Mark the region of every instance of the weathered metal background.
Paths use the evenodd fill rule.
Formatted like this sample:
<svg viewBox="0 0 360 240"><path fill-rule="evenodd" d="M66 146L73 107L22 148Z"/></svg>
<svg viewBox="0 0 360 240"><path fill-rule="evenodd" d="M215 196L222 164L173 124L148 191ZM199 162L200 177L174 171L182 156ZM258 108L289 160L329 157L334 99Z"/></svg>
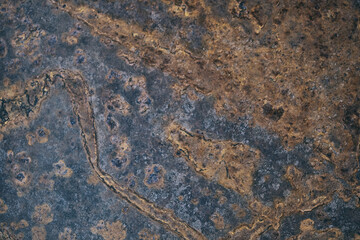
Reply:
<svg viewBox="0 0 360 240"><path fill-rule="evenodd" d="M142 0L100 1L23 0L13 1L0 0L0 239L300 239L360 239L359 115L360 57L360 4L358 0L318 1L163 0L149 1Z"/></svg>

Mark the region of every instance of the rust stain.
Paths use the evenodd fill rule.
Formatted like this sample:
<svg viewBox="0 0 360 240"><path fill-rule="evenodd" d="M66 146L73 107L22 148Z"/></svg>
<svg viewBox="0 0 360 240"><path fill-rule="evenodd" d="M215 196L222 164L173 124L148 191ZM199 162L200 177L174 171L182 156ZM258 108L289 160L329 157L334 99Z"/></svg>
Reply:
<svg viewBox="0 0 360 240"><path fill-rule="evenodd" d="M187 131L185 128L175 123L171 123L166 130L168 140L173 144L175 153L176 155L184 157L189 165L198 173L209 179L213 179L225 187L232 189L244 195L251 194L251 188L253 181L252 176L260 159L260 152L257 150L250 147L245 144L228 141L215 140L207 138L203 135Z"/></svg>
<svg viewBox="0 0 360 240"><path fill-rule="evenodd" d="M46 230L44 226L34 226L34 228L33 226L31 230L32 232L32 239L41 240L46 240L46 236L47 234Z"/></svg>
<svg viewBox="0 0 360 240"><path fill-rule="evenodd" d="M59 237L57 238L60 240L76 240L76 234L72 232L72 229L67 227L66 227L63 232L59 233Z"/></svg>
<svg viewBox="0 0 360 240"><path fill-rule="evenodd" d="M179 18L184 24L198 20L206 31L202 37L203 47L197 51L191 50L185 40L187 29L180 29L178 33L164 34L157 30L146 30L139 25L116 18L85 5L75 5L68 2L50 0L53 5L88 27L107 47L118 45L117 56L133 67L144 66L151 70L156 69L179 80L172 85L173 98L178 100L185 95L192 101L198 101L200 96L207 96L214 100L214 108L218 116L234 122L243 117L249 120L250 127L260 127L279 136L282 146L289 152L301 144L310 141L314 151L308 161L314 173L306 173L294 164L284 166L283 180L288 182L292 188L283 199L275 199L272 206L267 206L253 195L254 173L261 167L262 157L260 150L241 142L209 138L206 133L191 131L174 121L172 116L164 117L168 124L165 130L166 138L173 147L174 155L183 158L193 171L202 176L240 194L246 201L252 216L251 222L239 225L229 232L227 238L236 239L257 239L270 228L278 233L282 219L297 213L305 214L330 203L336 195L346 203L354 196L360 197L360 188L356 174L359 170L359 85L358 62L360 54L356 41L346 35L353 28L353 36L359 36L359 13L354 11L348 1L341 0L335 10L318 8L310 20L304 19L311 11L298 2L293 6L287 1L276 2L269 13L268 3L254 4L247 8L244 1L230 0L223 10L225 17L215 16L207 1L178 0L174 1L161 0L170 16ZM60 80L69 95L80 130L82 144L93 173L87 179L88 184L97 185L100 181L110 190L128 202L143 214L160 223L167 229L185 239L205 239L204 235L174 214L171 209L162 208L149 201L136 192L137 178L130 172L120 184L100 167L97 131L89 86L80 72L71 70L48 70L42 74L23 83L10 84L10 80L5 78L0 89L0 142L4 140L4 135L21 126L27 127L38 115L43 103L51 93L53 85ZM110 69L104 78L107 84L124 84L124 91L139 90L134 109L126 99L119 94L109 96L104 103L104 118L110 135L110 142L116 147L110 158L111 166L125 173L129 165L132 147L126 137L115 135L121 126L114 116L119 115L130 117L136 110L144 117L151 110L153 100L149 93L146 77L142 75L127 77L120 71ZM35 67L43 62L38 50L42 47L42 39L55 39L26 18L30 25L24 31L16 30L9 46L4 39L0 38L0 58L6 58L10 47L16 57L7 68L8 73L17 73L20 59L25 58ZM35 164L24 150L16 154L10 149L7 154L12 183L21 197L30 191L30 183L35 182L29 168ZM344 237L340 229L333 227L320 230L315 229L313 219L305 219L300 224L300 233L289 239L340 239ZM86 51L77 47L83 28L79 24L61 35L61 41L74 48L73 64L77 67L88 62ZM49 204L37 205L31 218L41 226L34 226L31 231L34 239L46 239L45 225L54 220ZM99 221L98 225L91 228L92 233L100 235L105 239L126 239L126 229L123 223ZM70 178L73 172L62 159L53 164L53 172L41 176L36 183L38 188L45 187L53 191L54 182L51 176ZM165 168L157 163L144 168L145 176L143 183L150 188L160 189L165 187ZM39 125L35 132L29 132L24 136L29 146L51 142L51 131ZM217 230L227 229L226 220L219 212L214 212L210 218ZM138 235L140 239L156 239L160 237L144 228ZM237 217L242 218L246 216L244 208L232 203L232 209ZM59 234L59 239L76 239L69 227ZM214 196L219 205L228 204L228 199L219 191ZM334 24L336 18L348 23L354 18L358 19L354 26ZM7 205L0 198L0 214L7 213ZM201 194L211 196L210 189L200 189ZM190 204L197 206L200 200L194 197ZM13 224L13 228L28 225L23 222ZM44 45L50 54L54 54L49 46ZM262 179L267 184L269 174ZM184 196L180 195L178 201L184 201ZM7 234L2 229L0 234Z"/></svg>
<svg viewBox="0 0 360 240"><path fill-rule="evenodd" d="M97 234L102 236L105 240L113 240L117 239L118 240L122 240L126 238L126 229L124 225L119 221L114 222L110 223L111 222L105 222L101 219L96 226L92 227L91 226L91 231L93 234Z"/></svg>
<svg viewBox="0 0 360 240"><path fill-rule="evenodd" d="M73 110L77 117L81 131L81 135L84 149L90 164L96 174L107 187L141 211L144 214L148 216L152 219L161 223L170 230L186 239L204 239L203 235L192 228L188 224L176 217L172 210L167 209L163 209L148 201L136 193L124 186L118 183L108 174L103 171L99 166L99 161L96 131L94 116L91 104L89 101L89 91L86 83L80 73L63 70L58 70L54 71L50 71L37 78L36 82L42 86L46 85L46 95L43 95L42 100L46 98L47 94L50 90L51 85L57 81L62 81L64 84L66 89L70 96L73 106ZM7 121L8 126L15 126L18 122L18 118L13 118L14 114ZM32 111L38 111L39 105ZM127 146L122 146L121 143L119 147L127 148ZM39 217L37 212L34 216ZM17 95L15 99L19 98ZM33 80L29 82L35 82ZM19 111L17 114L21 114Z"/></svg>
<svg viewBox="0 0 360 240"><path fill-rule="evenodd" d="M32 219L39 224L44 224L44 225L48 224L53 221L53 213L51 213L51 207L47 204L46 203L39 205L35 206L35 207L34 211L32 215Z"/></svg>

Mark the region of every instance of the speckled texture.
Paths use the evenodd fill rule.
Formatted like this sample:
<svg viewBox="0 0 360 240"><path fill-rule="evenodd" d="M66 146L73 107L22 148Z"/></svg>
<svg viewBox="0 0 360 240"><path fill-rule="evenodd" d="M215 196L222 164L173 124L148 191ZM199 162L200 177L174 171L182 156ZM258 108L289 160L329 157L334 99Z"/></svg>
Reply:
<svg viewBox="0 0 360 240"><path fill-rule="evenodd" d="M0 0L0 239L264 239L360 239L360 180L359 163L360 103L359 99L360 71L360 1L321 1L160 0L150 1L141 0L101 1L24 0L14 1Z"/></svg>

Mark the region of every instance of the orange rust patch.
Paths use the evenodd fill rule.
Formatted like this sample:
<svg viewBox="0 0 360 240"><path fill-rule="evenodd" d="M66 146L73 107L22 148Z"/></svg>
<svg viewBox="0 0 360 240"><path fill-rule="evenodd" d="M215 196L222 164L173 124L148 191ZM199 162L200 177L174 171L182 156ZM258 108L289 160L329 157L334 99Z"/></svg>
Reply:
<svg viewBox="0 0 360 240"><path fill-rule="evenodd" d="M51 175L53 174L44 174L42 175L41 175L38 181L38 186L40 189L44 189L45 188L49 190L49 191L53 191L55 181L51 179Z"/></svg>
<svg viewBox="0 0 360 240"><path fill-rule="evenodd" d="M94 173L92 173L89 177L88 175L87 182L88 184L92 185L96 185L101 182L100 181L100 180L98 176Z"/></svg>
<svg viewBox="0 0 360 240"><path fill-rule="evenodd" d="M35 135L34 134L30 132L31 133L27 133L26 136L26 138L28 142L28 145L32 146L37 140Z"/></svg>
<svg viewBox="0 0 360 240"><path fill-rule="evenodd" d="M152 188L158 188L156 189L162 188L165 186L164 181L164 177L166 172L164 168L161 165L157 164L152 164L154 165L147 166L145 169L145 174L144 183L147 187Z"/></svg>
<svg viewBox="0 0 360 240"><path fill-rule="evenodd" d="M202 135L190 132L187 131L178 124L173 123L168 126L166 131L168 140L171 142L174 148L176 155L184 157L189 165L198 173L209 179L213 179L225 187L230 188L242 194L251 194L252 176L260 159L260 151L252 148L244 144L227 141L214 140L206 138Z"/></svg>
<svg viewBox="0 0 360 240"><path fill-rule="evenodd" d="M112 165L117 168L121 170L123 170L129 165L130 161L130 159L128 155L131 151L131 148L128 142L128 140L126 136L118 136L114 135L110 137L110 141L114 144L116 148L115 152L113 152L110 160Z"/></svg>
<svg viewBox="0 0 360 240"><path fill-rule="evenodd" d="M141 230L138 234L140 240L159 240L160 238L161 237L157 234L152 233L149 229L147 229L145 228Z"/></svg>
<svg viewBox="0 0 360 240"><path fill-rule="evenodd" d="M3 199L0 198L0 214L3 214L7 212L8 207L5 203Z"/></svg>
<svg viewBox="0 0 360 240"><path fill-rule="evenodd" d="M54 172L56 176L60 177L69 178L73 173L72 169L67 167L66 166L65 162L63 160L59 160L58 162L53 164Z"/></svg>
<svg viewBox="0 0 360 240"><path fill-rule="evenodd" d="M130 112L131 107L129 103L120 95L119 94L115 96L110 98L105 104L105 116L106 116L110 113L117 113L121 114L125 116L129 114Z"/></svg>
<svg viewBox="0 0 360 240"><path fill-rule="evenodd" d="M121 80L123 78L123 74L119 71L114 69L110 69L105 78L105 80L111 83L112 83L116 80Z"/></svg>
<svg viewBox="0 0 360 240"><path fill-rule="evenodd" d="M63 232L59 233L58 239L61 240L76 240L76 234L72 232L72 229L67 227L65 227Z"/></svg>
<svg viewBox="0 0 360 240"><path fill-rule="evenodd" d="M301 232L299 235L295 236L289 238L289 240L298 240L315 239L334 240L339 239L343 239L343 235L339 228L328 228L320 230L315 229L314 226L314 221L310 219L306 219L301 222L300 227Z"/></svg>
<svg viewBox="0 0 360 240"><path fill-rule="evenodd" d="M37 128L36 133L37 141L40 143L46 143L48 140L48 138L50 134L50 130L49 130L46 128L41 126Z"/></svg>
<svg viewBox="0 0 360 240"><path fill-rule="evenodd" d="M33 226L31 230L32 232L32 239L41 240L46 240L46 234L47 234L46 230L44 226L34 226L34 228Z"/></svg>
<svg viewBox="0 0 360 240"><path fill-rule="evenodd" d="M246 216L246 214L245 210L238 205L236 204L231 204L231 207L235 213L238 218L242 218Z"/></svg>
<svg viewBox="0 0 360 240"><path fill-rule="evenodd" d="M61 37L62 42L64 42L70 45L74 45L78 43L78 40L81 34L80 30L76 28L71 28L69 31L62 34Z"/></svg>
<svg viewBox="0 0 360 240"><path fill-rule="evenodd" d="M100 220L96 226L92 227L90 229L93 234L97 234L101 236L106 240L122 240L126 238L126 229L124 225L119 221L111 222L113 223L107 222L102 221L104 220Z"/></svg>
<svg viewBox="0 0 360 240"><path fill-rule="evenodd" d="M36 222L40 224L44 224L45 225L53 221L53 213L51 213L51 209L49 205L45 203L44 204L35 206L35 209L32 215L32 219Z"/></svg>
<svg viewBox="0 0 360 240"><path fill-rule="evenodd" d="M222 215L221 215L217 212L216 212L210 217L211 221L213 221L214 224L216 229L224 229L225 227L224 219Z"/></svg>
<svg viewBox="0 0 360 240"><path fill-rule="evenodd" d="M17 231L19 229L25 228L29 226L29 223L25 220L24 219L20 220L17 224L16 222L12 222L10 225L13 230L14 228L14 231Z"/></svg>

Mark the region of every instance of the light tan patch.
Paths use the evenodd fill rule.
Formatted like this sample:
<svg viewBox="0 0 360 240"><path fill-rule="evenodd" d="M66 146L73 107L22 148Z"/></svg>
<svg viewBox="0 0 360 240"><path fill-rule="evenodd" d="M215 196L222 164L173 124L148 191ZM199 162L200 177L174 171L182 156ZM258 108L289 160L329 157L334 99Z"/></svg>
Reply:
<svg viewBox="0 0 360 240"><path fill-rule="evenodd" d="M304 240L311 239L328 240L332 240L343 239L343 235L339 228L329 228L318 230L314 228L314 221L310 219L306 219L302 221L300 225L300 229L301 233L296 236L289 238L289 240Z"/></svg>
<svg viewBox="0 0 360 240"><path fill-rule="evenodd" d="M94 173L92 173L92 174L88 176L87 181L88 184L93 185L97 185L100 181L99 177Z"/></svg>
<svg viewBox="0 0 360 240"><path fill-rule="evenodd" d="M35 135L32 133L30 132L26 134L26 138L28 142L28 145L32 146L35 142L36 143L37 140Z"/></svg>
<svg viewBox="0 0 360 240"><path fill-rule="evenodd" d="M129 144L128 139L126 136L122 136L120 141L119 144L118 146L117 144L117 150L119 154L122 153L129 153L131 150L131 148Z"/></svg>
<svg viewBox="0 0 360 240"><path fill-rule="evenodd" d="M14 157L14 152L12 150L8 150L7 152L7 156L10 160L11 159Z"/></svg>
<svg viewBox="0 0 360 240"><path fill-rule="evenodd" d="M115 167L121 170L123 170L129 165L130 161L129 154L131 151L131 147L126 136L120 136L114 135L110 137L110 141L115 145L116 149L112 154L110 160L111 164Z"/></svg>
<svg viewBox="0 0 360 240"><path fill-rule="evenodd" d="M195 205L198 205L199 203L199 199L197 198L195 198L191 200L191 203Z"/></svg>
<svg viewBox="0 0 360 240"><path fill-rule="evenodd" d="M76 240L76 234L72 232L72 229L67 227L63 229L65 230L64 231L60 233L58 239L61 240Z"/></svg>
<svg viewBox="0 0 360 240"><path fill-rule="evenodd" d="M225 187L232 189L242 194L250 194L253 180L252 174L253 174L260 159L260 151L252 148L245 144L222 140L214 140L205 138L202 134L198 134L189 132L176 123L171 123L167 129L167 138L173 145L176 155L184 157L189 165L194 168L195 171L209 179L213 179Z"/></svg>
<svg viewBox="0 0 360 240"><path fill-rule="evenodd" d="M3 139L4 135L0 133L0 142L4 140Z"/></svg>
<svg viewBox="0 0 360 240"><path fill-rule="evenodd" d="M61 177L68 178L72 176L73 172L71 168L66 167L66 165L64 161L63 160L59 160L58 162L53 164L54 172L56 176Z"/></svg>
<svg viewBox="0 0 360 240"><path fill-rule="evenodd" d="M54 184L54 180L52 180L50 175L48 174L45 174L41 175L38 181L39 188L46 188L51 191L53 190Z"/></svg>
<svg viewBox="0 0 360 240"><path fill-rule="evenodd" d="M8 207L5 203L3 199L0 198L0 214L3 214L7 212L8 208Z"/></svg>
<svg viewBox="0 0 360 240"><path fill-rule="evenodd" d="M68 31L69 32L64 32L61 37L62 42L64 42L70 45L74 45L78 43L78 39L81 33L80 31L74 28L73 28Z"/></svg>
<svg viewBox="0 0 360 240"><path fill-rule="evenodd" d="M126 238L126 229L122 222L118 221L112 222L113 223L107 222L102 221L104 220L100 220L96 226L92 227L90 229L93 234L97 234L101 236L106 240L122 240Z"/></svg>
<svg viewBox="0 0 360 240"><path fill-rule="evenodd" d="M226 203L227 202L227 198L225 196L221 196L219 199L218 203L222 205Z"/></svg>
<svg viewBox="0 0 360 240"><path fill-rule="evenodd" d="M12 222L10 225L13 230L14 228L14 231L17 231L19 229L25 228L29 226L28 222L25 220L24 219L20 220L17 224L16 222Z"/></svg>
<svg viewBox="0 0 360 240"><path fill-rule="evenodd" d="M224 219L223 216L221 216L218 212L214 212L216 213L212 214L210 218L211 220L214 224L216 229L221 230L219 229L224 229L225 227Z"/></svg>
<svg viewBox="0 0 360 240"><path fill-rule="evenodd" d="M51 209L49 205L45 203L45 204L35 206L35 209L32 215L32 219L36 222L40 224L44 224L45 225L53 221L53 213L51 213Z"/></svg>
<svg viewBox="0 0 360 240"><path fill-rule="evenodd" d="M238 205L236 204L231 204L231 207L235 213L235 214L238 218L242 218L246 216L246 214L245 210Z"/></svg>
<svg viewBox="0 0 360 240"><path fill-rule="evenodd" d="M179 17L188 18L198 18L200 14L205 12L209 13L209 11L211 11L209 7L207 7L204 0L188 0L178 1L166 0L162 0L162 2L168 5L168 12Z"/></svg>
<svg viewBox="0 0 360 240"><path fill-rule="evenodd" d="M32 233L32 239L35 240L46 240L46 232L47 234L45 227L43 226L35 226L31 229Z"/></svg>
<svg viewBox="0 0 360 240"><path fill-rule="evenodd" d="M23 31L16 31L14 35L14 37L11 41L11 45L13 46L15 51L15 55L19 57L25 57L30 56L37 52L41 44L41 37L42 37L46 35L45 31L42 30L37 27L34 29L29 29L29 28L22 32Z"/></svg>
<svg viewBox="0 0 360 240"><path fill-rule="evenodd" d="M140 240L159 240L160 238L160 236L158 234L152 233L149 229L145 228L141 230L138 234Z"/></svg>

